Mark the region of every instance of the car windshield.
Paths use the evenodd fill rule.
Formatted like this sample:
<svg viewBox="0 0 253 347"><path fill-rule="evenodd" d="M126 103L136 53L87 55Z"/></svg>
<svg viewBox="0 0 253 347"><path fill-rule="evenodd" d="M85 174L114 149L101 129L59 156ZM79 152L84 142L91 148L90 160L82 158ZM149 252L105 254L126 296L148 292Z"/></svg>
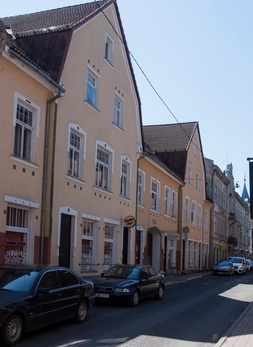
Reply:
<svg viewBox="0 0 253 347"><path fill-rule="evenodd" d="M228 261L222 261L217 264L220 266L230 266L230 262Z"/></svg>
<svg viewBox="0 0 253 347"><path fill-rule="evenodd" d="M18 292L26 292L30 290L35 281L39 274L38 272L26 270L14 269L0 269L0 289L3 290L8 290Z"/></svg>
<svg viewBox="0 0 253 347"><path fill-rule="evenodd" d="M230 258L229 260L233 263L242 263L242 259L240 258Z"/></svg>
<svg viewBox="0 0 253 347"><path fill-rule="evenodd" d="M137 267L127 267L119 266L115 266L111 268L105 273L104 277L122 278L129 279L139 279L140 275L141 269Z"/></svg>

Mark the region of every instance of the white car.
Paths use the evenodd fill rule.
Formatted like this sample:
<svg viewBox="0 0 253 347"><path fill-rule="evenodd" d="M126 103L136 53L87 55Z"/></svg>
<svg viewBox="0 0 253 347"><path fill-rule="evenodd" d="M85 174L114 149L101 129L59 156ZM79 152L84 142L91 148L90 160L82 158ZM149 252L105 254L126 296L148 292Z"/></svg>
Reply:
<svg viewBox="0 0 253 347"><path fill-rule="evenodd" d="M246 259L243 257L229 257L229 259L228 260L232 262L234 266L235 273L241 274L245 274L247 270L246 267Z"/></svg>

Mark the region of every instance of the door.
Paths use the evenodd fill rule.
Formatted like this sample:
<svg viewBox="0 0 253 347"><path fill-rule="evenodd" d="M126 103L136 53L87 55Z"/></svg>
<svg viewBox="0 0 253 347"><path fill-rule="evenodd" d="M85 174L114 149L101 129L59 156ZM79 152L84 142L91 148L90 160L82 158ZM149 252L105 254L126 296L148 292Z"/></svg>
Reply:
<svg viewBox="0 0 253 347"><path fill-rule="evenodd" d="M70 267L70 254L71 234L71 217L70 215L62 214L61 217L60 241L59 258L59 266Z"/></svg>

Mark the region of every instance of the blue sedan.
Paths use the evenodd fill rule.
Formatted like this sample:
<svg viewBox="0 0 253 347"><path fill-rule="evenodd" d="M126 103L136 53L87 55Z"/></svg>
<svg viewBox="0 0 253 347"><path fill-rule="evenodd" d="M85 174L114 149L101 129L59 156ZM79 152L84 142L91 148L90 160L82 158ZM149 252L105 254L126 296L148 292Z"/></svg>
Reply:
<svg viewBox="0 0 253 347"><path fill-rule="evenodd" d="M123 303L128 303L129 305L134 307L138 305L140 299L147 297L154 297L158 299L162 299L165 288L165 278L163 274L161 274L151 266L145 265L115 265L109 269L106 273L101 274L101 277L93 280L96 297L96 301L119 301Z"/></svg>

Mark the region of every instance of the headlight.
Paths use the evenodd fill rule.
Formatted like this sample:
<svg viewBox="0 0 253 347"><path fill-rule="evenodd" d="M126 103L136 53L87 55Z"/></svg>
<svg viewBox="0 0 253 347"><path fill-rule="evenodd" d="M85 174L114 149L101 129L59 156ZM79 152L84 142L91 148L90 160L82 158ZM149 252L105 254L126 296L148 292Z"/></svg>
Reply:
<svg viewBox="0 0 253 347"><path fill-rule="evenodd" d="M115 292L122 293L128 293L131 291L127 288L117 288L116 287Z"/></svg>

